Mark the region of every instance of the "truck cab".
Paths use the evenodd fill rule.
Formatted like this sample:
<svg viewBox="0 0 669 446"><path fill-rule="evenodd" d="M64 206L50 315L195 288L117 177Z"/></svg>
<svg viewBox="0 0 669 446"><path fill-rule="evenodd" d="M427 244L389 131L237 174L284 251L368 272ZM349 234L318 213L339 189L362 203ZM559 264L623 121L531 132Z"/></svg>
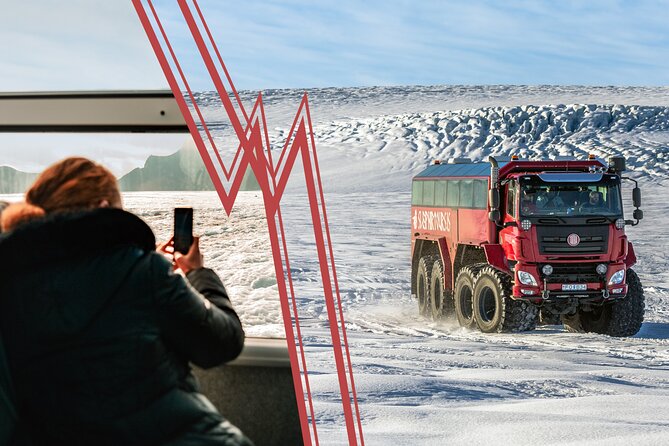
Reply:
<svg viewBox="0 0 669 446"><path fill-rule="evenodd" d="M510 268L516 275L512 292L514 297L521 298L537 297L543 300L552 300L574 296L596 300L619 297L627 293L624 276L618 273L633 265L626 264L628 249L620 192L620 176L613 174L591 173L550 173L520 174L511 176L505 186L506 207L498 239L504 250Z"/></svg>

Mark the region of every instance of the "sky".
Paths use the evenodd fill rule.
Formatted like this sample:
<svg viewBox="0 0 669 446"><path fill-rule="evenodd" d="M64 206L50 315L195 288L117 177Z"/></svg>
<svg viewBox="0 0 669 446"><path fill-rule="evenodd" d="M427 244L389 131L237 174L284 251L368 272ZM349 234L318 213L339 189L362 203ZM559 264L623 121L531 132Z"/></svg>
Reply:
<svg viewBox="0 0 669 446"><path fill-rule="evenodd" d="M273 0L253 1L201 0L200 4L238 89L298 88L391 85L480 84L642 85L647 86L669 85L669 0L638 1L420 0L355 1ZM167 84L130 0L67 0L0 0L0 91L167 89ZM41 164L72 154L104 158L118 175L142 165L149 153L166 154L177 150L184 141L160 137L139 139L120 137L99 138L67 136L54 139L0 134L0 163L34 171ZM155 0L163 21L195 90L213 89L174 1Z"/></svg>
<svg viewBox="0 0 669 446"><path fill-rule="evenodd" d="M388 0L354 1L350 0L214 1L199 1L239 89L297 88L339 86L464 84L663 85L669 85L669 1L478 1ZM130 1L74 0L59 2L48 0L3 0L0 27L0 87L1 91L96 89L153 89L167 86ZM178 12L176 1L156 1L168 24ZM168 26L178 48L192 49L186 35ZM193 69L194 78L205 79L192 52L182 56ZM195 88L207 88L208 82L197 82Z"/></svg>

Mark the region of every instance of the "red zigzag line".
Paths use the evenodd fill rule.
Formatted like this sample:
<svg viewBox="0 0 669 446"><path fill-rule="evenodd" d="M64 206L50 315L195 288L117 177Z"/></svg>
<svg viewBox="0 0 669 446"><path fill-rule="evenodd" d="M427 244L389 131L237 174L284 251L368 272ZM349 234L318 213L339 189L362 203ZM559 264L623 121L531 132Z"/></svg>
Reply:
<svg viewBox="0 0 669 446"><path fill-rule="evenodd" d="M259 107L263 125L265 120L261 94L257 99L250 117L247 116L196 2L195 6L246 119L248 125L243 129L189 8L184 0L177 0L192 33L240 142L232 166L232 171L242 149L242 157L229 192L225 191L199 132L154 32L141 4L141 0L132 0L173 90L209 173L213 179L225 210L230 214L246 168L250 165L264 193L265 202L279 288L287 335L292 335L292 322L289 330L287 324L290 320L290 312L284 279L276 226L271 227L269 219L278 213L287 265L288 259L280 214L279 203L298 153L302 153L304 167L324 289L331 329L333 344L348 435L350 444L357 444L350 403L350 395L342 353L332 286L334 280L348 366L361 444L364 444L346 336L329 231L323 198L323 193L317 161L307 97L303 96L287 140L282 151L276 171L272 167L271 154L267 140L269 161L264 154L260 126L256 113ZM311 134L312 149L325 226L321 226L321 217L318 210L318 201L309 148L308 134ZM299 377L294 371L293 376L296 387L296 396L302 392ZM163 36L168 45L167 37L149 0L149 4ZM289 344L290 361L298 366L294 344L292 351ZM303 400L298 397L301 419L306 420ZM303 434L306 445L311 443L308 434L303 421ZM287 156L277 184L276 176L285 154ZM331 266L325 249L324 229L327 236ZM171 53L184 82L187 82L170 47ZM191 93L191 99L202 121L202 116ZM217 157L225 176L229 178L221 159ZM313 421L313 409L310 392L307 388L310 403ZM309 132L305 127L305 111L307 116ZM301 336L298 325L298 340L302 348ZM274 189L272 194L269 182L271 177ZM289 281L293 293L292 281L288 268ZM250 138L246 137L250 125L251 129ZM289 150L288 145L293 136L293 143ZM202 122L208 135L206 124ZM332 279L329 273L332 267ZM297 322L297 311L294 307Z"/></svg>

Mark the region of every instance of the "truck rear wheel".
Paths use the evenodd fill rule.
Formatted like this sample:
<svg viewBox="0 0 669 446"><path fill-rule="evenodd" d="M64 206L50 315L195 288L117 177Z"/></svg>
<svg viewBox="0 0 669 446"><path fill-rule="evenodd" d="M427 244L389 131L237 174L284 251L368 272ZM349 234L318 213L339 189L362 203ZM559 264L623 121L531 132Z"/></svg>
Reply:
<svg viewBox="0 0 669 446"><path fill-rule="evenodd" d="M431 278L433 266L437 256L427 255L420 258L418 265L416 277L416 292L419 308L419 314L425 316L430 315L431 311L430 295L431 291Z"/></svg>
<svg viewBox="0 0 669 446"><path fill-rule="evenodd" d="M453 300L450 292L445 289L443 267L441 259L437 258L433 265L431 274L430 291L430 307L432 318L436 320L453 314Z"/></svg>
<svg viewBox="0 0 669 446"><path fill-rule="evenodd" d="M574 315L563 315L563 322L568 331L575 332L593 332L618 337L632 336L638 332L642 325L645 307L645 300L642 286L637 274L632 269L628 269L626 273L628 288L628 295L621 300L593 308L589 311L578 310Z"/></svg>
<svg viewBox="0 0 669 446"><path fill-rule="evenodd" d="M475 320L481 331L486 333L505 332L515 332L532 330L536 327L539 312L536 306L524 300L515 300L511 298L511 276L489 266L482 268L477 278L474 289L474 302L473 311Z"/></svg>
<svg viewBox="0 0 669 446"><path fill-rule="evenodd" d="M476 265L463 267L460 271L456 279L454 293L453 292L455 314L460 326L467 328L472 328L475 324L473 309L473 304L474 286L478 272L482 266Z"/></svg>

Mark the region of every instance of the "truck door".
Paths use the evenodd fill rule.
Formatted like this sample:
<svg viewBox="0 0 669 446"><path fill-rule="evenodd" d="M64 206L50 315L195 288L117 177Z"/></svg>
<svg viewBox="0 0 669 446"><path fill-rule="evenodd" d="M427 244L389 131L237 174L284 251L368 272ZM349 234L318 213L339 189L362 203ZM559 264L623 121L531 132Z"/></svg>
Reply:
<svg viewBox="0 0 669 446"><path fill-rule="evenodd" d="M502 221L504 224L508 222L517 222L518 205L518 199L517 182L513 179L505 186L504 190L503 201L504 205ZM516 260L516 254L513 250L512 241L516 236L518 229L516 225L505 227L500 231L499 241L502 246L508 260Z"/></svg>

